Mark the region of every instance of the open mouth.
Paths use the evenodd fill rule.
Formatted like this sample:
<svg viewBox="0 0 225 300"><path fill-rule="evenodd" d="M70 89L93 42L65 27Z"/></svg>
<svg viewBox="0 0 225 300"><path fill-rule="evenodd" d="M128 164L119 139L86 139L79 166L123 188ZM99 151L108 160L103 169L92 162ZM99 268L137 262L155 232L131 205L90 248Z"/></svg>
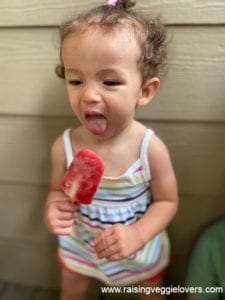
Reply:
<svg viewBox="0 0 225 300"><path fill-rule="evenodd" d="M90 131L95 134L99 134L99 135L104 133L107 127L107 121L106 117L102 114L95 112L89 112L85 113L86 126L88 129Z"/></svg>

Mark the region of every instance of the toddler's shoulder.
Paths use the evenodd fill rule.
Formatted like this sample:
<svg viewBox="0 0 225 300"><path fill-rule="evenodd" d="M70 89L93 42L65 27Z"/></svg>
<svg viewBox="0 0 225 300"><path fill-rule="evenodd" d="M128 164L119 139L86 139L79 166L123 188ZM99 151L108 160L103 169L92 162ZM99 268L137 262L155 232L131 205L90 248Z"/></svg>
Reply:
<svg viewBox="0 0 225 300"><path fill-rule="evenodd" d="M165 143L164 142L158 135L154 134L153 134L149 144L148 147L148 153L150 156L159 157L163 156L164 155L168 155L169 153L168 149Z"/></svg>
<svg viewBox="0 0 225 300"><path fill-rule="evenodd" d="M166 172L166 170L172 170L172 165L170 156L169 151L166 145L162 140L160 137L155 134L152 137L148 146L148 152L147 150L148 158L152 172L156 170L161 173L162 172Z"/></svg>
<svg viewBox="0 0 225 300"><path fill-rule="evenodd" d="M64 145L63 134L59 135L53 142L51 148L51 156L53 161L57 161L60 160L65 157L65 152Z"/></svg>
<svg viewBox="0 0 225 300"><path fill-rule="evenodd" d="M57 136L53 142L52 145L51 149L53 150L51 151L59 151L62 147L63 149L63 134L62 134L58 136Z"/></svg>

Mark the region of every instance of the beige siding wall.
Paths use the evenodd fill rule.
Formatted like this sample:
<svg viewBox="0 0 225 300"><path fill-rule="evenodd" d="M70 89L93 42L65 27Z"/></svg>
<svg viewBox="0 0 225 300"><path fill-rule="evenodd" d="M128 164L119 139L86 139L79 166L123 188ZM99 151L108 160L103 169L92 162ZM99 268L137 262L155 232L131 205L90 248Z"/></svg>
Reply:
<svg viewBox="0 0 225 300"><path fill-rule="evenodd" d="M72 10L78 12L103 1L69 1L57 0L40 1L14 0L15 1L1 0L0 5L0 141L1 148L0 165L0 212L0 279L12 280L23 283L47 286L58 286L58 269L55 258L56 243L54 238L47 233L42 221L42 215L48 183L50 170L49 152L52 141L64 128L76 125L68 105L64 83L54 75L54 68L58 60L58 26L64 18L70 16ZM163 81L161 89L152 104L137 112L137 118L145 124L152 127L166 142L170 150L178 180L181 204L177 216L169 227L172 243L172 262L169 272L169 280L174 284L182 284L186 270L187 259L196 237L203 228L212 221L225 215L225 2L221 0L190 1L184 0L151 1L138 0L138 9L147 14L151 11L161 13L168 26L171 39L171 47L168 72Z"/></svg>

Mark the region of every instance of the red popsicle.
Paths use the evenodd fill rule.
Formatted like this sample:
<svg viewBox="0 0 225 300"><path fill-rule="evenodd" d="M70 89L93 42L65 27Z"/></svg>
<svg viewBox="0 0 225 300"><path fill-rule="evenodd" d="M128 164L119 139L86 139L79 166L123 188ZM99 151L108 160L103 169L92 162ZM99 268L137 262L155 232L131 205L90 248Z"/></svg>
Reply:
<svg viewBox="0 0 225 300"><path fill-rule="evenodd" d="M87 149L82 149L76 153L72 162L67 170L64 175L62 182L62 187L65 193L72 201L77 202L84 204L90 204L96 192L102 178L104 171L104 164L101 158L92 151Z"/></svg>

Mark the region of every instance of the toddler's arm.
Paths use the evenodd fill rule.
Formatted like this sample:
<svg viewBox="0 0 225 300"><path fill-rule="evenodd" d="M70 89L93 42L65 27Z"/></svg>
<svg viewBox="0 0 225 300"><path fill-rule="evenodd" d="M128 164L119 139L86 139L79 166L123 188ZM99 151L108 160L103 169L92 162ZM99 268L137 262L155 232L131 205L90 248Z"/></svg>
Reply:
<svg viewBox="0 0 225 300"><path fill-rule="evenodd" d="M92 243L95 248L99 258L105 257L109 260L119 260L127 257L142 247L150 240L167 226L173 218L177 210L178 202L177 187L175 175L173 169L167 148L164 144L155 134L151 140L148 152L149 163L152 177L151 184L151 190L153 201L143 216L143 217L133 224L128 226L120 224L115 225L103 231Z"/></svg>
<svg viewBox="0 0 225 300"><path fill-rule="evenodd" d="M174 172L170 157L167 149L165 145L158 137L154 135L150 143L150 146L148 151L149 163L151 171L152 177L151 184L150 182L153 202L151 204L143 217L135 223L135 225L139 231L145 243L147 242L157 234L167 227L175 215L178 207L178 198L176 178Z"/></svg>
<svg viewBox="0 0 225 300"><path fill-rule="evenodd" d="M61 182L65 169L66 164L64 151L62 137L59 137L54 143L52 147L51 157L52 161L52 171L51 176L50 191L48 195L46 204L45 208L44 217L45 222L50 232L57 235L66 235L71 233L72 228L74 220L74 213L75 207L71 200L62 192L61 187Z"/></svg>

